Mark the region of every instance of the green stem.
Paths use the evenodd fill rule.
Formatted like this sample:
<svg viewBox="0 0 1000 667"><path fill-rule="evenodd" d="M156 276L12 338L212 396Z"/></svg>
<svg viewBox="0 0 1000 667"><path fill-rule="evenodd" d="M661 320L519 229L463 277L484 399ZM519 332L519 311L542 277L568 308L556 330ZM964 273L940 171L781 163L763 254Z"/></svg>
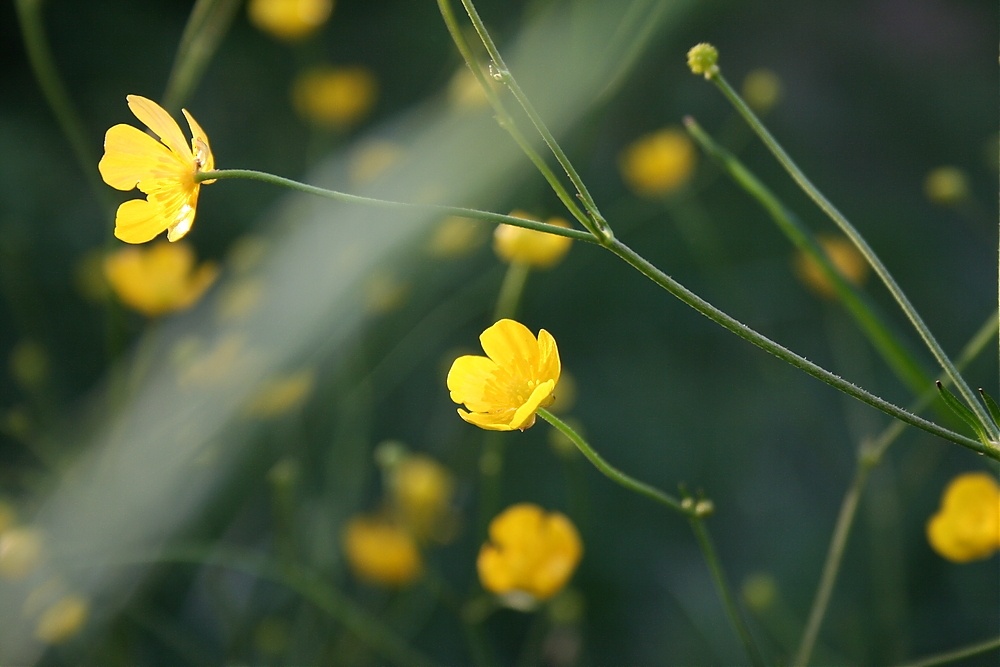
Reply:
<svg viewBox="0 0 1000 667"><path fill-rule="evenodd" d="M1000 636L993 639L950 651L923 658L914 662L908 663L900 667L934 667L954 662L985 653L1000 648Z"/></svg>
<svg viewBox="0 0 1000 667"><path fill-rule="evenodd" d="M920 417L865 390L845 380L773 341L712 305L686 288L615 238L607 248L655 283L711 320L742 338L831 386L894 417L928 432L1000 461L1000 447L986 444L959 434Z"/></svg>
<svg viewBox="0 0 1000 667"><path fill-rule="evenodd" d="M556 159L563 168L579 195L582 204L589 214L592 223L586 226L603 244L607 244L614 238L612 232L578 173L516 80L504 61L471 0L461 1L493 63L493 77L506 85L525 112Z"/></svg>
<svg viewBox="0 0 1000 667"><path fill-rule="evenodd" d="M472 51L459 26L449 0L438 0L439 9L451 37L467 66L476 78L488 101L495 111L498 124L509 133L519 147L549 184L551 188L573 217L594 234L593 224L588 216L581 210L576 201L542 157L531 145L517 127L516 123L484 75L478 61Z"/></svg>
<svg viewBox="0 0 1000 667"><path fill-rule="evenodd" d="M690 518L690 522L701 551L708 565L719 595L722 599L728 617L737 633L752 664L756 666L765 665L763 658L743 617L736 603L705 525L703 517L692 514Z"/></svg>
<svg viewBox="0 0 1000 667"><path fill-rule="evenodd" d="M926 345L993 439L1000 441L1000 426L993 423L981 402L958 372L954 365L885 266L857 230L822 194L804 174L720 73L717 73L710 78L751 127L793 179L818 206L851 240L882 280Z"/></svg>
<svg viewBox="0 0 1000 667"><path fill-rule="evenodd" d="M503 278L494 312L494 321L504 318L515 318L519 304L530 270L530 266L521 262L511 262Z"/></svg>
<svg viewBox="0 0 1000 667"><path fill-rule="evenodd" d="M171 111L176 111L190 95L229 28L242 0L197 0L191 12L180 41L163 99L163 107Z"/></svg>
<svg viewBox="0 0 1000 667"><path fill-rule="evenodd" d="M108 201L107 190L98 178L96 168L99 158L93 151L90 138L72 102L65 86L59 75L45 31L42 15L42 0L15 0L15 6L29 62L41 90L63 133L69 142L79 166L85 175L90 186L101 201Z"/></svg>
<svg viewBox="0 0 1000 667"><path fill-rule="evenodd" d="M816 262L842 302L874 346L897 375L917 395L932 385L932 379L897 338L856 286L845 278L833 264L815 237L780 201L769 189L732 154L722 148L691 118L686 118L684 122L690 133L708 154L714 158L729 174L731 178L761 205L770 215L775 223L797 249Z"/></svg>
<svg viewBox="0 0 1000 667"><path fill-rule="evenodd" d="M672 496L652 486L637 480L622 472L607 462L571 427L544 408L538 408L537 414L568 438L589 461L604 475L614 482L627 489L651 499L687 517L695 516L693 509L684 505Z"/></svg>
<svg viewBox="0 0 1000 667"><path fill-rule="evenodd" d="M244 179L260 181L341 202L429 212L446 216L451 215L482 220L494 223L502 223L566 237L579 241L597 243L597 239L591 233L512 216L455 206L418 204L379 199L350 194L318 187L259 171L238 169L227 169L201 172L195 176L197 181L216 179Z"/></svg>
<svg viewBox="0 0 1000 667"><path fill-rule="evenodd" d="M847 540L856 515L859 502L870 473L881 461L888 448L904 432L905 424L894 420L877 438L861 445L854 477L843 499L807 623L792 665L804 665L808 664L826 613L835 583L838 577ZM989 317L964 348L957 362L958 368L963 368L975 358L998 333L998 320L996 314ZM926 389L910 409L916 414L929 406L938 395L935 388Z"/></svg>

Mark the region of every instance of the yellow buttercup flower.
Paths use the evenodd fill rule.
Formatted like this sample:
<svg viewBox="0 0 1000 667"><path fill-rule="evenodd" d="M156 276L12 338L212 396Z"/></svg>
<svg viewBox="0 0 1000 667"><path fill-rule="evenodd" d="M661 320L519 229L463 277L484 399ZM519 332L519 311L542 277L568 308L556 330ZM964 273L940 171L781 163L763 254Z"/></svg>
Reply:
<svg viewBox="0 0 1000 667"><path fill-rule="evenodd" d="M375 102L377 94L377 82L371 71L363 67L341 67L323 66L311 69L298 76L292 87L292 97L295 108L301 116L318 124L339 128L347 127L356 123L368 114Z"/></svg>
<svg viewBox="0 0 1000 667"><path fill-rule="evenodd" d="M687 182L693 171L696 158L696 152L692 141L684 131L678 128L670 127L641 137L624 149L619 158L619 166L624 182L632 191L641 196L655 198L662 197L678 189Z"/></svg>
<svg viewBox="0 0 1000 667"><path fill-rule="evenodd" d="M248 6L248 14L251 21L258 28L280 39L291 41L303 38L319 29L330 17L334 4L333 0L251 0Z"/></svg>
<svg viewBox="0 0 1000 667"><path fill-rule="evenodd" d="M557 346L553 337L545 329L540 330L537 338L521 323L503 318L480 334L480 341L487 356L464 355L455 360L447 376L447 384L452 401L465 405L469 412L459 408L458 413L463 420L487 430L508 431L517 429L522 431L534 425L536 409L551 405L561 369Z"/></svg>
<svg viewBox="0 0 1000 667"><path fill-rule="evenodd" d="M924 182L924 193L932 203L948 206L960 203L968 199L970 190L967 175L960 169L953 166L941 166L928 173Z"/></svg>
<svg viewBox="0 0 1000 667"><path fill-rule="evenodd" d="M992 475L985 473L965 473L954 478L944 492L939 511L928 521L926 529L928 541L934 550L946 559L959 563L987 558L1000 549L1000 487Z"/></svg>
<svg viewBox="0 0 1000 667"><path fill-rule="evenodd" d="M741 92L748 105L756 111L763 113L775 106L781 97L781 82L779 77L771 70L764 68L758 68L749 72L744 79Z"/></svg>
<svg viewBox="0 0 1000 667"><path fill-rule="evenodd" d="M820 236L817 240L833 265L849 282L860 285L865 281L871 268L858 249L846 238L835 236ZM794 258L794 270L801 282L818 295L827 298L836 298L836 292L833 285L826 276L818 263L809 255L799 251Z"/></svg>
<svg viewBox="0 0 1000 667"><path fill-rule="evenodd" d="M393 508L401 523L405 525L417 538L426 539L439 534L443 521L448 515L454 488L454 480L448 469L430 457L420 454L408 454L392 466L388 477L390 497Z"/></svg>
<svg viewBox="0 0 1000 667"><path fill-rule="evenodd" d="M196 267L194 251L185 243L172 244L160 242L147 248L125 247L110 254L104 259L104 273L109 284L116 295L124 304L149 317L154 317L187 308L196 303L218 276L218 268L213 262L206 262Z"/></svg>
<svg viewBox="0 0 1000 667"><path fill-rule="evenodd" d="M191 130L192 136L190 148L177 122L159 105L144 97L130 95L126 97L130 111L158 137L159 141L133 126L121 124L109 128L105 138L105 152L98 166L103 179L110 186L126 192L136 187L148 197L127 201L118 208L114 236L128 243L145 243L166 230L168 241L177 241L189 232L194 219L201 184L194 179L197 172L214 170L214 158L204 131L186 110L182 110ZM215 181L207 180L202 183L207 184Z"/></svg>
<svg viewBox="0 0 1000 667"><path fill-rule="evenodd" d="M352 519L345 528L342 541L348 564L356 576L373 583L391 586L403 586L417 578L422 571L422 559L416 544L409 532L386 518L374 516L359 516Z"/></svg>
<svg viewBox="0 0 1000 667"><path fill-rule="evenodd" d="M547 513L536 505L524 503L511 506L492 520L489 526L489 541L482 546L477 559L477 569L482 586L491 592L504 596L513 606L528 607L534 602L547 599L562 589L574 572L582 556L582 542L576 529L568 518L557 512Z"/></svg>
<svg viewBox="0 0 1000 667"><path fill-rule="evenodd" d="M523 264L536 268L549 268L559 262L568 252L572 243L572 239L565 237L506 224L501 224L496 227L494 235L494 249L497 255L506 262ZM550 218L546 223L565 228L570 228L569 224L561 218ZM536 219L521 211L512 211L510 216L532 220Z"/></svg>

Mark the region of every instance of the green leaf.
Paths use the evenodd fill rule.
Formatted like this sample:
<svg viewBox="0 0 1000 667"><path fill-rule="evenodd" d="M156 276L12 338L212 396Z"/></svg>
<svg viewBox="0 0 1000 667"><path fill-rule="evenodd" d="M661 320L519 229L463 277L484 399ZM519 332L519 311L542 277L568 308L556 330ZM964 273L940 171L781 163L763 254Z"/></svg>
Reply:
<svg viewBox="0 0 1000 667"><path fill-rule="evenodd" d="M1000 405L988 394L980 387L978 391L984 401L995 424L1000 425Z"/></svg>
<svg viewBox="0 0 1000 667"><path fill-rule="evenodd" d="M955 397L949 390L944 387L939 380L935 383L941 397L949 408L972 428L981 441L985 441L987 437L984 429L972 411Z"/></svg>

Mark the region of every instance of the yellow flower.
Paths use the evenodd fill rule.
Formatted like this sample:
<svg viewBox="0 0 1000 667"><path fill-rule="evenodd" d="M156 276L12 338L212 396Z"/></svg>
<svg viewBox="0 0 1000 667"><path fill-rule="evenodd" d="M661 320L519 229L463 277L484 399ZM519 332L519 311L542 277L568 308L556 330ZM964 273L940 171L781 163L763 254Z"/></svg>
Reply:
<svg viewBox="0 0 1000 667"><path fill-rule="evenodd" d="M292 97L296 110L305 118L318 124L341 128L352 125L363 118L371 109L374 104L377 93L377 84L374 75L364 67L339 67L323 66L313 68L298 76L293 85Z"/></svg>
<svg viewBox="0 0 1000 667"><path fill-rule="evenodd" d="M624 149L619 158L619 166L625 184L638 195L654 198L662 197L676 190L686 183L693 171L696 155L693 143L686 133L681 129L670 127L641 137Z"/></svg>
<svg viewBox="0 0 1000 667"><path fill-rule="evenodd" d="M933 169L926 177L924 184L924 193L931 202L942 205L953 205L966 200L969 196L969 187L968 180L964 172L957 167L949 166L944 166Z"/></svg>
<svg viewBox="0 0 1000 667"><path fill-rule="evenodd" d="M218 275L218 269L214 263L206 262L196 268L194 251L186 243L172 244L160 242L147 248L125 247L110 254L104 259L104 271L106 279L116 295L124 304L149 317L154 317L187 308L199 300Z"/></svg>
<svg viewBox="0 0 1000 667"><path fill-rule="evenodd" d="M330 17L334 4L333 0L251 0L248 6L248 12L251 22L260 29L280 39L291 41L300 39L319 29Z"/></svg>
<svg viewBox="0 0 1000 667"><path fill-rule="evenodd" d="M750 107L759 112L765 112L769 110L781 99L781 82L779 78L773 71L763 68L758 68L749 72L744 79L742 86L742 95Z"/></svg>
<svg viewBox="0 0 1000 667"><path fill-rule="evenodd" d="M954 478L943 493L940 509L928 522L926 527L927 537L932 548L945 558L957 563L962 563L987 558L1000 548L1000 487L992 475L985 473L965 473Z"/></svg>
<svg viewBox="0 0 1000 667"><path fill-rule="evenodd" d="M559 262L568 252L573 242L570 238L500 223L496 228L494 236L494 250L502 260L512 263L521 263L536 268L549 268ZM570 228L569 224L561 218L550 218L546 223L565 228ZM531 220L536 219L521 211L512 211L510 216Z"/></svg>
<svg viewBox="0 0 1000 667"><path fill-rule="evenodd" d="M546 331L540 329L537 340L522 323L504 318L484 331L479 338L486 356L464 355L455 360L447 376L447 385L453 402L465 405L470 412L458 408L458 413L463 420L487 430L508 431L516 429L524 430L534 425L536 409L552 404L554 390L559 379L561 367L555 339Z"/></svg>
<svg viewBox="0 0 1000 667"><path fill-rule="evenodd" d="M401 523L405 525L417 538L424 539L434 536L441 527L442 520L447 516L454 489L454 481L450 472L438 462L428 456L419 454L407 454L391 468L388 478L392 504Z"/></svg>
<svg viewBox="0 0 1000 667"><path fill-rule="evenodd" d="M849 282L859 285L867 278L870 268L868 263L853 244L847 238L832 236L820 236L818 241L833 265ZM799 279L810 289L823 298L836 298L836 293L833 284L829 281L817 262L805 253L799 252L794 259L794 270Z"/></svg>
<svg viewBox="0 0 1000 667"><path fill-rule="evenodd" d="M430 256L444 258L455 258L468 254L481 244L484 239L486 226L469 218L451 216L446 218L438 225L428 241L426 249Z"/></svg>
<svg viewBox="0 0 1000 667"><path fill-rule="evenodd" d="M343 546L349 566L358 577L373 583L389 586L403 586L417 578L422 571L421 555L414 540L406 530L387 519L374 516L357 516L348 523L343 534Z"/></svg>
<svg viewBox="0 0 1000 667"><path fill-rule="evenodd" d="M105 152L99 164L100 173L107 184L125 192L137 187L148 198L126 201L117 210L115 236L128 243L145 243L166 230L169 241L177 241L189 232L195 216L200 184L194 180L197 172L214 170L214 160L207 137L202 129L186 110L182 110L191 130L192 138L190 147L177 123L155 102L140 96L128 95L128 106L137 118L159 137L159 142L144 132L130 125L118 124L109 129L105 138ZM207 179L204 184L215 182Z"/></svg>
<svg viewBox="0 0 1000 667"><path fill-rule="evenodd" d="M517 605L526 596L533 601L548 599L560 590L571 577L582 556L582 542L576 529L568 518L557 512L547 513L538 506L526 503L511 506L491 521L489 528L489 541L482 546L477 559L477 569L483 588L506 597Z"/></svg>
<svg viewBox="0 0 1000 667"><path fill-rule="evenodd" d="M57 601L44 611L38 620L35 630L36 639L49 644L56 644L61 643L71 638L78 633L85 623L89 614L89 604L85 599L77 595L67 595Z"/></svg>

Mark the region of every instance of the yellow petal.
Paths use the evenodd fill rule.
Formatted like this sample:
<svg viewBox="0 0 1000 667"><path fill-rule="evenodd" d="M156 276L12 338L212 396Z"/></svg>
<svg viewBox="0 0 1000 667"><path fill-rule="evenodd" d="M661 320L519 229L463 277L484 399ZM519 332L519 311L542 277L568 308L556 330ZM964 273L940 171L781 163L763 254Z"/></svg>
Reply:
<svg viewBox="0 0 1000 667"><path fill-rule="evenodd" d="M186 172L188 168L168 148L137 128L128 125L118 124L109 129L105 138L105 153L98 166L103 179L109 185L119 190L128 191L143 183L142 191L148 191L148 181Z"/></svg>
<svg viewBox="0 0 1000 667"><path fill-rule="evenodd" d="M182 113L186 118L192 134L192 149L197 162L199 171L210 171L215 169L214 157L206 133L186 109L182 109ZM203 184L213 183L215 179L202 181Z"/></svg>
<svg viewBox="0 0 1000 667"><path fill-rule="evenodd" d="M561 364L555 339L550 333L543 329L539 330L537 345L539 357L538 374L539 378L551 379L555 382L559 381L561 373Z"/></svg>
<svg viewBox="0 0 1000 667"><path fill-rule="evenodd" d="M145 200L131 200L122 204L118 209L116 217L115 236L126 243L138 244L150 241L166 229L167 224L161 208Z"/></svg>
<svg viewBox="0 0 1000 667"><path fill-rule="evenodd" d="M475 425L485 430L502 431L516 430L510 426L509 421L503 414L481 412L473 413L467 412L458 408L458 413L461 418L468 423Z"/></svg>
<svg viewBox="0 0 1000 667"><path fill-rule="evenodd" d="M178 124L165 110L152 100L136 95L130 95L126 97L129 107L137 118L156 134L167 147L187 163L193 164L194 158L183 134Z"/></svg>
<svg viewBox="0 0 1000 667"><path fill-rule="evenodd" d="M555 381L549 380L536 387L526 402L518 408L510 420L509 425L513 429L525 430L534 424L535 418L535 413L538 408L546 405L555 387Z"/></svg>
<svg viewBox="0 0 1000 667"><path fill-rule="evenodd" d="M465 355L455 360L447 377L447 386L450 392L452 400L456 403L464 404L473 411L484 411L490 409L492 403L484 400L484 389L498 370L497 364L486 357L471 355Z"/></svg>
<svg viewBox="0 0 1000 667"><path fill-rule="evenodd" d="M480 337L481 344L488 357L498 365L525 379L530 379L530 375L527 369L532 368L538 363L538 344L536 339L527 327L516 321L508 319L502 319L484 331Z"/></svg>

